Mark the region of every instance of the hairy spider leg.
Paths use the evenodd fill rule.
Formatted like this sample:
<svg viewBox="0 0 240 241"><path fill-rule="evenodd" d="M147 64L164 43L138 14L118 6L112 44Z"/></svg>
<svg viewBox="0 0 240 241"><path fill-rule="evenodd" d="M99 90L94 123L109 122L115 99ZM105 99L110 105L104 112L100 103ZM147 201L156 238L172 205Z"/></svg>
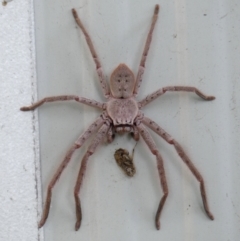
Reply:
<svg viewBox="0 0 240 241"><path fill-rule="evenodd" d="M33 110L38 107L44 104L45 103L59 101L63 101L74 100L83 104L85 104L94 107L98 108L103 109L105 108L105 104L100 102L82 97L81 97L74 95L62 95L60 96L56 96L46 97L34 103L30 106L21 107L20 110L23 111L28 111Z"/></svg>
<svg viewBox="0 0 240 241"><path fill-rule="evenodd" d="M149 127L151 129L165 140L165 141L174 146L175 149L180 157L187 166L198 181L200 184L200 190L202 198L204 208L207 215L211 220L214 220L214 217L210 211L209 206L207 200L207 194L206 194L204 181L202 176L198 170L177 141L172 137L163 129L157 124L152 120L150 118L144 117L142 121L142 123Z"/></svg>
<svg viewBox="0 0 240 241"><path fill-rule="evenodd" d="M104 75L102 67L98 56L93 45L91 38L88 33L81 21L75 9L72 9L72 13L75 20L78 26L79 26L83 33L85 37L87 44L89 48L94 61L96 66L96 70L98 75L101 87L105 97L107 98L110 96L110 92L109 87L105 79L105 75Z"/></svg>
<svg viewBox="0 0 240 241"><path fill-rule="evenodd" d="M198 89L194 87L186 86L166 86L168 87L164 87L154 92L146 97L142 100L138 102L139 109L140 108L141 108L148 104L154 100L158 97L164 94L168 91L176 92L180 91L187 92L192 92L194 93L204 100L209 101L213 100L216 98L213 96L208 96L203 93Z"/></svg>
<svg viewBox="0 0 240 241"><path fill-rule="evenodd" d="M140 134L143 138L153 155L155 155L157 160L157 167L159 175L160 181L163 191L163 195L161 199L156 213L155 220L155 224L157 229L159 230L160 228L160 216L164 205L168 195L168 189L166 177L162 158L153 139L150 134L147 130L142 123L136 127L139 129Z"/></svg>
<svg viewBox="0 0 240 241"><path fill-rule="evenodd" d="M81 165L74 190L74 194L76 206L76 218L77 220L75 226L75 230L77 231L80 227L82 218L82 214L80 201L79 194L82 183L83 177L86 170L88 158L94 153L98 145L102 142L104 138L107 134L109 127L110 129L109 123L104 123L97 133L95 137L88 148L88 149L82 160Z"/></svg>
<svg viewBox="0 0 240 241"><path fill-rule="evenodd" d="M148 33L144 48L141 59L137 75L135 86L133 94L136 96L137 96L142 80L142 78L145 68L145 64L147 57L151 42L154 28L158 17L159 10L159 6L158 3L155 7L153 16L152 21L149 32Z"/></svg>
<svg viewBox="0 0 240 241"><path fill-rule="evenodd" d="M62 162L55 173L48 186L47 193L47 195L41 219L38 226L40 228L44 225L48 217L51 202L52 190L55 185L57 181L60 177L63 171L66 167L70 161L73 154L75 150L80 148L88 139L91 135L103 125L104 121L102 117L98 117L89 127L77 140L73 146L69 149Z"/></svg>

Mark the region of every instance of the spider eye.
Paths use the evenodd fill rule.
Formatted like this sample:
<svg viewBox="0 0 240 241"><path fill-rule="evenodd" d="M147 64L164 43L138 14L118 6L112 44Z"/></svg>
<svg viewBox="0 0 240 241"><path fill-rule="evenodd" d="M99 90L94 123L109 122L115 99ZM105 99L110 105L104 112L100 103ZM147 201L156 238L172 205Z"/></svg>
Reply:
<svg viewBox="0 0 240 241"><path fill-rule="evenodd" d="M126 78L125 82L129 82L128 78L127 80Z"/></svg>
<svg viewBox="0 0 240 241"><path fill-rule="evenodd" d="M120 79L119 79L116 81L120 83Z"/></svg>

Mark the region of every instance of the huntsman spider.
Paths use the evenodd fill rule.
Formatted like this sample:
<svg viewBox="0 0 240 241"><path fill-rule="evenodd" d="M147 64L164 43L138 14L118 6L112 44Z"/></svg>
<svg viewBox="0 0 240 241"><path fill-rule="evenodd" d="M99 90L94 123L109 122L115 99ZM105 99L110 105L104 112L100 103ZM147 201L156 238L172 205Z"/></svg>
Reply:
<svg viewBox="0 0 240 241"><path fill-rule="evenodd" d="M96 70L103 93L106 99L106 103L101 103L97 101L74 95L66 95L47 97L29 106L20 108L23 112L33 110L45 103L49 102L73 100L86 105L101 109L102 113L75 142L67 152L63 160L55 173L48 186L46 200L41 219L39 223L39 229L45 224L48 216L51 202L52 190L63 171L69 163L74 152L78 149L95 133L95 136L91 142L82 160L74 191L74 195L76 207L76 221L75 228L76 232L80 228L82 216L79 194L87 164L89 158L95 151L98 145L106 139L111 143L115 134L119 134L130 133L137 142L141 137L156 158L160 182L163 192L155 217L155 224L157 229L160 230L160 216L164 205L168 195L168 189L162 157L155 143L148 130L149 128L161 137L168 143L172 145L182 160L187 166L200 184L200 190L205 211L208 217L212 220L215 219L209 209L203 177L183 149L180 144L155 122L143 114L142 109L148 104L167 92L190 92L194 93L204 100L209 101L214 100L215 96L207 96L195 87L187 86L169 86L161 88L157 90L140 101L136 100L137 95L141 84L143 75L145 68L145 64L150 46L154 28L158 17L159 9L159 5L156 5L154 11L150 28L148 33L136 78L128 66L122 63L117 66L112 73L110 79L110 84L108 85L99 59L91 39L87 31L81 21L75 9L72 9L72 13L75 20L84 35L91 54L96 66Z"/></svg>

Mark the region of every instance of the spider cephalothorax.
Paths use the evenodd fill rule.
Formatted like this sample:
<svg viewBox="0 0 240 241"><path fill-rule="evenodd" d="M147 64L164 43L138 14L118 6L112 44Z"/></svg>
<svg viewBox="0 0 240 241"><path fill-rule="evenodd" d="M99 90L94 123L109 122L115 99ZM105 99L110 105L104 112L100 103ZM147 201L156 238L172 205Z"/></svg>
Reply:
<svg viewBox="0 0 240 241"><path fill-rule="evenodd" d="M115 98L125 99L133 96L133 92L135 83L135 80L133 72L124 64L120 64L113 72L111 75L110 82L110 87L112 96Z"/></svg>
<svg viewBox="0 0 240 241"><path fill-rule="evenodd" d="M100 83L103 93L107 100L104 104L100 102L73 95L54 96L45 98L27 107L22 107L21 110L26 111L33 110L46 102L73 100L91 106L101 109L103 112L75 142L69 150L49 184L47 194L46 201L41 219L39 224L39 228L43 226L47 219L49 212L51 200L52 190L58 179L60 178L61 174L69 162L75 150L79 148L95 133L96 133L85 154L82 161L74 191L74 195L76 206L76 216L77 220L75 226L75 230L78 230L81 224L82 216L79 193L89 157L94 153L98 145L107 137L108 142L112 142L115 132L122 134L128 132L133 134L133 137L136 141L141 136L149 148L152 154L156 156L158 173L163 191L163 195L160 201L155 218L156 229L160 229L160 216L165 202L168 195L168 188L162 158L155 143L148 130L148 127L161 137L168 143L174 146L175 149L182 160L188 167L200 184L201 194L205 211L210 219L214 219L209 209L205 189L204 181L201 175L195 166L177 141L173 138L163 129L159 125L149 118L145 117L141 109L154 100L168 91L182 91L195 93L204 100L214 100L215 96L207 96L194 87L188 86L168 86L157 90L140 101L135 100L142 81L142 77L144 72L146 59L150 45L155 24L157 19L160 6L156 5L154 11L152 21L145 45L136 79L135 81L133 72L124 64L120 64L113 72L110 79L110 88L106 82L100 61L97 55L90 37L79 18L74 8L72 12L76 22L84 34L95 64Z"/></svg>

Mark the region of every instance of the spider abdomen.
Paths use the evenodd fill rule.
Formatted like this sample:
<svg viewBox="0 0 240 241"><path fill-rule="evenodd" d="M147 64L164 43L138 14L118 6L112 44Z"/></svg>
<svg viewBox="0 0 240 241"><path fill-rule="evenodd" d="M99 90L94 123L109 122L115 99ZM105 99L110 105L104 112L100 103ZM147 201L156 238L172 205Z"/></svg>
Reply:
<svg viewBox="0 0 240 241"><path fill-rule="evenodd" d="M125 125L133 125L135 119L138 113L138 106L136 100L132 98L124 99L116 99L114 98L107 102L107 112L111 119L112 119L113 123L114 126Z"/></svg>

